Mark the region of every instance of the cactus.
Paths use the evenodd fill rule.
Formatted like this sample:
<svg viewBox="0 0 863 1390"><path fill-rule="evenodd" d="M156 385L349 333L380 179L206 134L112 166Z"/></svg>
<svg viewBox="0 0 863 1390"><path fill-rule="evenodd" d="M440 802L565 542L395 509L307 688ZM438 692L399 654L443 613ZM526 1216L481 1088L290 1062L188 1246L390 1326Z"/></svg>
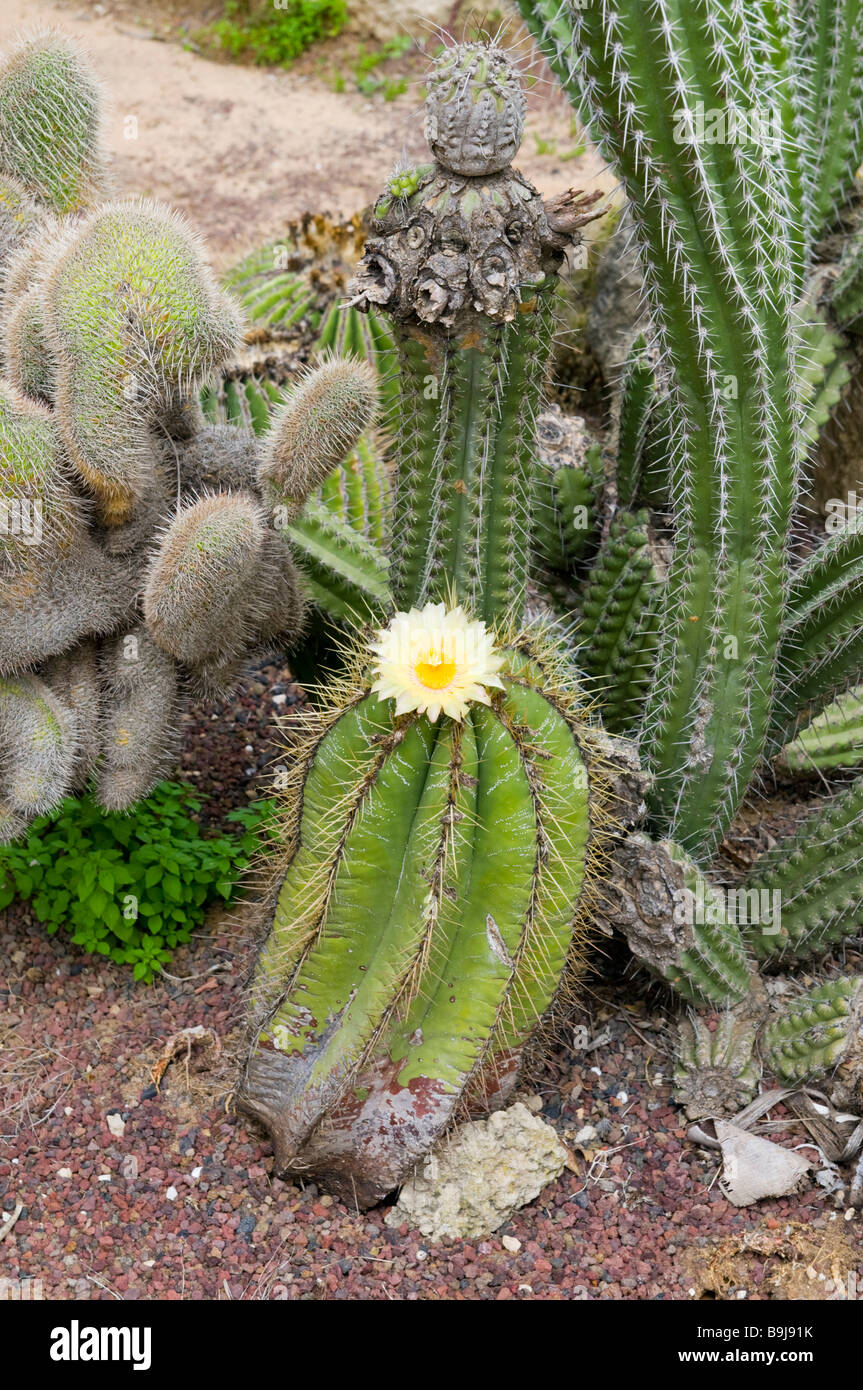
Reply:
<svg viewBox="0 0 863 1390"><path fill-rule="evenodd" d="M483 1066L496 1087L512 1072L522 1043L551 1000L573 943L573 913L582 888L589 827L587 775L574 733L574 716L549 701L545 674L529 658L510 651L488 704L472 704L462 720L397 715L392 702L358 687L324 719L300 766L302 796L292 798L288 868L279 888L272 929L261 956L255 989L255 1028L261 1028L239 1092L242 1108L265 1121L275 1141L277 1171L312 1171L367 1206L394 1187L453 1118L467 1084Z"/></svg>
<svg viewBox="0 0 863 1390"><path fill-rule="evenodd" d="M792 962L823 954L833 945L859 933L863 927L863 780L857 778L802 822L796 832L762 857L744 882L743 892L764 895L780 904L779 918L760 931L757 925L743 929L748 945L759 958L782 963Z"/></svg>
<svg viewBox="0 0 863 1390"><path fill-rule="evenodd" d="M367 364L351 359L325 358L319 366L296 385L276 415L258 471L259 479L270 497L272 507L284 508L287 519L293 520L300 512L307 498L322 485L355 444L358 432L365 430L374 418L377 407L375 375Z"/></svg>
<svg viewBox="0 0 863 1390"><path fill-rule="evenodd" d="M208 425L197 404L199 387L237 346L240 319L234 301L216 286L193 233L181 218L147 199L125 199L85 208L100 186L94 82L76 50L56 34L25 44L0 73L0 192L4 293L0 322L6 377L0 384L0 715L4 751L0 760L0 835L20 835L30 819L93 780L102 805L115 811L133 804L171 767L180 694L190 681L207 693L228 689L250 653L276 641L295 640L303 628L303 586L288 533L308 495L353 451L375 408L373 384L365 364L329 360L309 376L260 435ZM350 566L343 563L336 535L338 599L350 586L387 602L386 565L353 558L361 540L349 531ZM69 105L68 132L40 152L46 116ZM326 577L328 552L321 544L317 572Z"/></svg>
<svg viewBox="0 0 863 1390"><path fill-rule="evenodd" d="M386 309L393 318L399 361L399 413L394 448L398 470L393 522L392 583L396 603L403 609L439 597L448 586L479 615L518 620L524 611L529 555L529 521L534 487L532 445L553 327L554 273L571 238L592 214L593 199L564 199L545 206L533 188L502 161L520 130L518 83L502 53L489 63L481 46L467 47L456 60L446 55L429 91L427 126L430 143L444 163L415 170L407 192L386 191L376 205L373 233L352 288L352 304L362 309ZM464 64L465 83L453 86L446 63ZM470 127L463 147L452 144L459 121ZM482 181L470 171L483 166Z"/></svg>
<svg viewBox="0 0 863 1390"><path fill-rule="evenodd" d="M582 664L587 675L595 678L605 727L613 733L624 733L638 727L644 701L659 653L659 600L662 582L657 569L655 546L649 531L649 513L644 509L637 513L619 512L589 574L580 601L579 637L583 645Z"/></svg>
<svg viewBox="0 0 863 1390"><path fill-rule="evenodd" d="M655 368L647 353L644 335L637 335L624 365L619 391L616 455L616 481L619 506L633 508L638 494L644 460L644 452L656 390Z"/></svg>
<svg viewBox="0 0 863 1390"><path fill-rule="evenodd" d="M598 910L606 923L622 933L636 959L672 987L679 996L698 1007L735 1004L746 998L752 990L752 969L739 928L722 895L681 847L671 842L655 842L640 831L626 837L614 850L608 866L608 879L603 884Z"/></svg>
<svg viewBox="0 0 863 1390"><path fill-rule="evenodd" d="M863 690L857 687L827 707L783 749L775 764L780 771L795 774L859 767L863 760Z"/></svg>
<svg viewBox="0 0 863 1390"><path fill-rule="evenodd" d="M604 478L601 451L576 418L563 416L558 407L552 407L539 417L537 430L538 454L535 464L532 537L535 562L540 570L563 571L583 558L597 539L599 507Z"/></svg>
<svg viewBox="0 0 863 1390"><path fill-rule="evenodd" d="M625 184L639 240L673 421L671 465L675 544L665 598L660 653L643 730L645 754L656 779L652 810L657 828L697 852L709 851L726 830L761 757L770 715L796 470L801 453L801 418L792 315L802 282L802 213L792 159L774 160L759 142L698 143L697 112L750 106L756 85L784 103L788 40L778 14L771 30L765 16L719 0L699 4L690 26L686 7L667 0L648 9L632 0L568 9L555 0L523 1L522 10L565 88L586 110ZM701 44L712 56L702 63Z"/></svg>
<svg viewBox="0 0 863 1390"><path fill-rule="evenodd" d="M801 719L806 723L863 676L863 641L860 622L863 615L863 525L858 516L838 529L804 561L792 575L783 618L779 656L782 684L773 712L771 734L773 749L781 748L795 732Z"/></svg>
<svg viewBox="0 0 863 1390"><path fill-rule="evenodd" d="M804 97L805 119L798 123L803 137L805 182L810 225L815 237L831 224L851 196L863 146L863 49L859 37L863 23L863 6L859 0L798 0L791 10L796 52L796 77Z"/></svg>
<svg viewBox="0 0 863 1390"><path fill-rule="evenodd" d="M589 739L559 659L518 635L527 587L537 411L551 336L554 271L592 205L570 195L548 206L509 163L521 138L524 101L515 65L493 43L447 48L431 70L426 131L436 164L399 172L376 205L372 234L349 294L352 309L390 314L399 361L392 575L396 615L373 643L358 642L354 672L302 756L288 808L286 870L277 887L273 924L257 965L249 1058L238 1098L243 1108L264 1121L274 1139L277 1170L311 1172L366 1206L397 1184L468 1099L487 1104L512 1088L524 1044L558 991L567 960L578 951L589 834L598 810L581 749Z"/></svg>
<svg viewBox="0 0 863 1390"><path fill-rule="evenodd" d="M833 1102L844 1109L859 1110L863 1093L863 977L832 979L791 999L782 998L773 1019L763 1031L760 1042L762 1056L767 1067L787 1085L795 1085L825 1072L832 1073Z"/></svg>
<svg viewBox="0 0 863 1390"><path fill-rule="evenodd" d="M831 310L835 319L847 331L859 333L863 324L863 231L859 230L845 249L831 296Z"/></svg>
<svg viewBox="0 0 863 1390"><path fill-rule="evenodd" d="M105 192L107 181L105 160L101 143L102 105L100 84L87 58L70 37L50 28L25 36L0 66L0 175L15 180L32 198L61 214L75 213L93 204Z"/></svg>
<svg viewBox="0 0 863 1390"><path fill-rule="evenodd" d="M674 1098L683 1105L690 1120L736 1113L754 1097L762 1072L755 1045L758 1027L763 1018L763 1004L748 998L742 1002L719 1013L705 1014L688 1013L679 1020L674 1069Z"/></svg>

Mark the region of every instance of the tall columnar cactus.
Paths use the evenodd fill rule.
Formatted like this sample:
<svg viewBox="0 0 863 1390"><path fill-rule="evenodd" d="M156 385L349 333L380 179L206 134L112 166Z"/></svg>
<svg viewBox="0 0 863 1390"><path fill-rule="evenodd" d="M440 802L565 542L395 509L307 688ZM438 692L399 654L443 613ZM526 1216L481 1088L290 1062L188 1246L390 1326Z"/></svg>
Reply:
<svg viewBox="0 0 863 1390"><path fill-rule="evenodd" d="M853 241L838 272L812 263L855 222L859 190L854 177L863 156L863 32L859 2L740 5L733 0L598 0L588 6L552 0L519 0L524 17L569 95L587 117L623 181L637 235L658 354L638 365L639 346L625 368L618 415L616 477L605 498L603 542L581 594L581 619L588 664L603 661L626 607L596 601L620 551L621 505L647 504L653 529L672 531L673 556L667 580L657 573L653 597L662 615L655 677L639 739L655 782L649 828L670 840L632 834L615 848L599 911L625 934L636 957L692 1004L725 1008L720 1023L707 1011L684 1027L678 1061L679 1095L694 1109L734 1104L758 1080L751 1059L758 1034L767 1067L792 1083L840 1063L859 1080L859 981L833 981L773 1018L754 966L792 965L857 935L863 919L859 860L863 808L857 781L836 794L758 862L744 881L726 892L706 865L764 760L805 727L777 765L786 769L834 727L839 758L854 729L832 702L863 676L860 622L863 600L863 530L852 520L797 565L789 549L799 467L840 396L855 360L840 331L858 323L859 253ZM635 673L633 653L621 650L622 681Z"/></svg>
<svg viewBox="0 0 863 1390"><path fill-rule="evenodd" d="M796 470L801 451L792 303L801 290L803 213L793 161L770 151L761 139L706 142L698 132L699 113L751 111L753 91L785 107L788 81L787 36L778 10L715 0L661 0L646 8L635 0L570 7L555 0L522 0L524 13L565 87L589 115L603 147L622 176L638 236L673 417L671 474L675 536L656 674L645 723L644 747L656 779L652 811L661 830L695 850L710 849L724 833L753 774L765 743L774 683Z"/></svg>
<svg viewBox="0 0 863 1390"><path fill-rule="evenodd" d="M400 362L392 571L397 613L370 646L359 641L353 674L306 747L288 806L286 871L276 886L273 922L260 956L254 992L250 1055L239 1094L242 1107L265 1122L274 1140L278 1171L312 1172L365 1206L398 1184L466 1102L496 1104L512 1089L524 1043L557 993L568 958L578 956L589 838L597 820L596 777L586 766L578 696L558 658L518 631L527 589L535 424L550 339L554 272L588 210L574 197L547 204L510 164L522 137L524 101L517 70L494 44L448 48L431 70L426 131L436 163L397 174L376 206L373 232L351 293L354 308L390 313Z"/></svg>
<svg viewBox="0 0 863 1390"><path fill-rule="evenodd" d="M6 209L2 249L4 294L0 323L4 376L0 390L0 837L19 835L29 821L93 779L102 804L113 811L134 804L172 765L178 701L189 684L209 693L228 689L251 652L297 637L303 624L303 579L294 562L290 532L303 524L302 504L355 447L376 410L376 385L366 364L328 360L307 377L260 435L206 425L196 401L202 381L236 348L240 330L238 309L212 278L196 238L181 218L149 200L125 199L87 211L85 202L101 189L95 83L77 49L55 34L26 42L0 72L0 201ZM366 572L355 558L339 571L339 599L345 606ZM386 601L386 569L379 557L369 581ZM50 139L50 123L66 110L66 124ZM30 182L19 194L2 169ZM351 545L334 545L354 558L355 533L346 526ZM326 548L321 545L317 572L326 575Z"/></svg>

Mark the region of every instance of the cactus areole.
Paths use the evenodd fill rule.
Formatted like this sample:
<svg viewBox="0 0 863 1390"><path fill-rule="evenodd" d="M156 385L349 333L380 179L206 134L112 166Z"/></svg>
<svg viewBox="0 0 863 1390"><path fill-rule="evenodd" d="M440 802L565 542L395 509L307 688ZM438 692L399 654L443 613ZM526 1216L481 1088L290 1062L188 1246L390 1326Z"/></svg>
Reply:
<svg viewBox="0 0 863 1390"><path fill-rule="evenodd" d="M549 204L510 166L523 132L524 98L517 70L501 49L483 43L447 48L430 73L426 129L435 163L395 174L377 204L373 234L350 292L355 309L383 311L392 319L400 363L395 450L398 465L391 570L398 613L374 641L357 647L355 675L303 751L289 802L286 871L277 883L273 924L260 956L254 988L251 1050L238 1102L266 1124L274 1140L277 1171L306 1173L366 1207L391 1192L460 1113L501 1102L513 1087L525 1043L557 993L568 961L578 957L578 929L592 819L577 699L559 662L519 638L527 587L535 422L551 340L554 275L596 200L570 194Z"/></svg>

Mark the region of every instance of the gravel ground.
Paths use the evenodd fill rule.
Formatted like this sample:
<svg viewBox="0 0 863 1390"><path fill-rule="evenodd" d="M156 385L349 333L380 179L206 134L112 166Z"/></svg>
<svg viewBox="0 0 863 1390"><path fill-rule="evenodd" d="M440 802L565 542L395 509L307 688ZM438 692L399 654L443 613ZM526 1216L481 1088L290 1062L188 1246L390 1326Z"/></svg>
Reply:
<svg viewBox="0 0 863 1390"><path fill-rule="evenodd" d="M248 902L233 917L214 915L203 933L175 956L170 977L149 988L134 987L128 972L47 935L20 904L0 915L0 1048L0 1227L21 1202L22 1210L2 1246L5 1277L40 1279L46 1299L665 1299L823 1296L829 1281L863 1280L863 1230L859 1213L847 1221L841 1204L814 1185L797 1197L738 1212L716 1184L718 1157L687 1142L685 1116L671 1101L667 1059L668 1017L664 996L632 975L622 951L612 946L528 1087L529 1103L558 1129L571 1150L571 1168L537 1200L487 1240L430 1245L415 1231L385 1227L382 1208L361 1216L309 1185L302 1189L272 1178L270 1149L260 1132L228 1110L245 986L258 910ZM214 816L267 787L265 769L273 757L274 718L298 698L284 667L266 663L255 669L229 707L193 706L185 720L182 766L211 797ZM199 1024L210 1033L169 1065L158 1090L152 1074L169 1038ZM789 1127L785 1141L798 1144L805 1136ZM576 1142L588 1124L598 1135Z"/></svg>

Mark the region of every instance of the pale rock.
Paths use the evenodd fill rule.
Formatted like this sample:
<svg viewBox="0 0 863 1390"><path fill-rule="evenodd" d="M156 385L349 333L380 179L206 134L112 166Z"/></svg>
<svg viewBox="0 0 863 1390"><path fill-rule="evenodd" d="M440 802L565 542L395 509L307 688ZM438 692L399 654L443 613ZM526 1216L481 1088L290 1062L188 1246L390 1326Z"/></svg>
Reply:
<svg viewBox="0 0 863 1390"><path fill-rule="evenodd" d="M568 1155L554 1129L519 1102L485 1119L464 1124L422 1161L402 1189L397 1204L384 1218L390 1227L406 1222L434 1241L444 1238L473 1238L493 1232L501 1226L513 1212L534 1199L547 1184L561 1175Z"/></svg>

